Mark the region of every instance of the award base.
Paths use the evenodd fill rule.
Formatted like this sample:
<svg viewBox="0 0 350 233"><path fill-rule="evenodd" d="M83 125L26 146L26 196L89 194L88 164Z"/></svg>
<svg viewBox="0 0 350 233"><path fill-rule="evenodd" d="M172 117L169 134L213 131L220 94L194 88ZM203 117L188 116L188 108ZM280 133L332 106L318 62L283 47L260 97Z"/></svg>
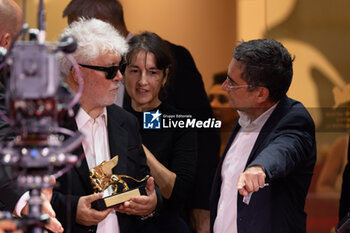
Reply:
<svg viewBox="0 0 350 233"><path fill-rule="evenodd" d="M129 200L132 196L136 196L147 195L146 191L145 186L140 186L140 187L123 192L100 199L97 200L91 203L92 208L93 208L100 211L112 207L116 206Z"/></svg>

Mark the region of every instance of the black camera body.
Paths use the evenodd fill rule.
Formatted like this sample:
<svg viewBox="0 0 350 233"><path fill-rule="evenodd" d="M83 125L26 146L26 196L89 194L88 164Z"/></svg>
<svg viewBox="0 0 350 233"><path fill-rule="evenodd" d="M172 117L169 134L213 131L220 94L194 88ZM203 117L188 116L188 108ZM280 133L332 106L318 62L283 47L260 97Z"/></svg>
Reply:
<svg viewBox="0 0 350 233"><path fill-rule="evenodd" d="M10 89L10 95L12 100L35 99L42 99L52 97L56 95L59 84L59 71L55 55L54 53L49 53L46 44L40 44L35 41L27 41L29 42L18 41L15 45L12 51L11 56L14 62L11 68Z"/></svg>
<svg viewBox="0 0 350 233"><path fill-rule="evenodd" d="M50 134L57 125L57 118L59 111L57 101L57 93L60 83L60 76L55 54L47 51L47 46L43 44L39 44L35 41L24 42L20 41L15 44L10 57L12 65L11 66L10 78L8 84L7 92L10 119L14 121L14 133L22 138L17 142L21 145L43 145L48 144L47 140L48 134Z"/></svg>

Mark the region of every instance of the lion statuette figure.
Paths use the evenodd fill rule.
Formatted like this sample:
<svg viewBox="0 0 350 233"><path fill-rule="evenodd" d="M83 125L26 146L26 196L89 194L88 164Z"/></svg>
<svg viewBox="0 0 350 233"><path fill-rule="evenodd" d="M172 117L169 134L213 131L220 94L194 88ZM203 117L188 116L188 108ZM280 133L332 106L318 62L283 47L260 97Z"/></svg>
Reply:
<svg viewBox="0 0 350 233"><path fill-rule="evenodd" d="M148 179L149 175L140 180L134 179L133 177L126 175L120 175L112 174L112 168L113 168L117 165L118 161L118 155L116 155L109 161L104 161L99 165L94 168L90 169L90 178L94 193L97 193L102 192L112 185L113 189L113 194L117 194L118 188L118 184L121 184L123 187L123 192L129 190L129 186L128 185L123 179L124 178L129 178L137 182L142 182Z"/></svg>

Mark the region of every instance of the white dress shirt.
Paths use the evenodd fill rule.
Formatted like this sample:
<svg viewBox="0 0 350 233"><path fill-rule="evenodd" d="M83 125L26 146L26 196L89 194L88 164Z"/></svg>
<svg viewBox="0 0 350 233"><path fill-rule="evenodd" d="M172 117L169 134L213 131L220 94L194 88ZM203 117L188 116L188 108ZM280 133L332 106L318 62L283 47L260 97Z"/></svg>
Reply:
<svg viewBox="0 0 350 233"><path fill-rule="evenodd" d="M91 118L81 107L76 117L76 121L78 128L85 136L82 144L88 165L89 169L90 169L98 165L104 161L110 161L110 156L109 145L107 127L107 115L106 108L104 108L103 113L95 119ZM97 233L120 233L118 219L114 209L105 219L98 224L97 229ZM108 189L104 191L104 196L110 196L113 191L111 186Z"/></svg>
<svg viewBox="0 0 350 233"><path fill-rule="evenodd" d="M275 104L252 122L245 113L238 111L240 117L238 122L241 127L233 141L227 153L222 165L221 176L222 180L220 197L218 202L217 215L214 224L214 233L237 233L237 200L238 196L237 185L239 176L244 170L250 154L262 127L270 116L277 104Z"/></svg>

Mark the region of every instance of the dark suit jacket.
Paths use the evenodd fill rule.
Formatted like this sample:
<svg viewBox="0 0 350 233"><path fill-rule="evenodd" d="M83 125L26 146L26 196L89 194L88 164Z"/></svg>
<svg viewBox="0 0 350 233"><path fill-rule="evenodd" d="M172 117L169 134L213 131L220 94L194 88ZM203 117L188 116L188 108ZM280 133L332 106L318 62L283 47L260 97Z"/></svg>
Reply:
<svg viewBox="0 0 350 233"><path fill-rule="evenodd" d="M265 168L266 176L266 182L270 185L252 194L249 205L244 204L242 196L238 193L237 208L237 225L239 233L249 233L253 232L266 233L302 233L306 231L306 215L304 211L305 200L308 190L313 172L314 165L316 161L315 130L314 124L312 119L302 104L286 97L284 97L279 103L263 127L258 137L246 164L246 168L255 165L260 165ZM211 231L213 231L213 226L217 212L217 206L220 195L221 179L221 170L222 162L225 158L227 152L240 127L237 123L231 135L215 177L211 197Z"/></svg>
<svg viewBox="0 0 350 233"><path fill-rule="evenodd" d="M16 180L13 174L12 175L12 170L11 166L5 166L0 162L0 210L2 211L4 210L12 212L13 211L18 200L24 192L26 190L22 190L16 187ZM6 91L5 85L3 81L4 77L2 77L3 69L0 72L0 111L7 116L8 116L7 112L5 95ZM7 122L0 117L0 140L4 140L6 135L6 140L10 140L13 139L13 135Z"/></svg>
<svg viewBox="0 0 350 233"><path fill-rule="evenodd" d="M146 158L141 143L137 120L134 116L117 106L113 105L107 107L107 115L108 122L107 124L111 157L119 154L119 161L117 165L113 170L113 174L122 174L131 176L137 179L141 179L148 174L150 174L149 169L146 163ZM87 227L80 225L75 222L76 216L76 210L78 202L80 196L88 195L93 193L90 183L88 166L85 157L81 162L70 171L70 176L67 174L57 179L57 181L60 185L53 193L53 197L51 203L56 213L58 219L62 224L66 231L71 223L71 233L93 232L97 226ZM118 213L118 219L121 233L128 232L140 232L145 222L141 220L139 216L135 216ZM158 189L156 188L158 200L158 208L161 203L161 197ZM73 153L80 155L83 151L82 146ZM69 128L76 128L74 118Z"/></svg>
<svg viewBox="0 0 350 233"><path fill-rule="evenodd" d="M6 103L6 98L5 100L6 93L6 89L1 79L0 84L0 111L7 116L8 116L7 112ZM6 135L9 129L9 126L7 122L5 121L0 117L0 141Z"/></svg>
<svg viewBox="0 0 350 233"><path fill-rule="evenodd" d="M16 179L12 173L12 169L10 166L6 166L0 165L0 211L6 211L13 212L14 209L16 204L25 191L26 190L17 187L16 184Z"/></svg>

